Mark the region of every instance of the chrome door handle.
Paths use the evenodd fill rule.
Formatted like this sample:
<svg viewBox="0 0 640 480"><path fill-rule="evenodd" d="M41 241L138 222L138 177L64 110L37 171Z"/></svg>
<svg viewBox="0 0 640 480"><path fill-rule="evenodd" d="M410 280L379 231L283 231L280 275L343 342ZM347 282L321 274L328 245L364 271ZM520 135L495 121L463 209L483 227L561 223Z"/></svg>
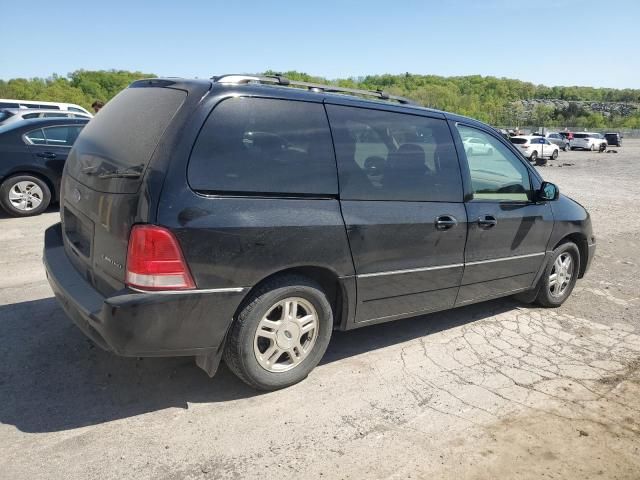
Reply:
<svg viewBox="0 0 640 480"><path fill-rule="evenodd" d="M456 218L450 215L442 215L437 217L435 221L435 225L437 230L447 230L452 228L456 226L458 222L457 222Z"/></svg>
<svg viewBox="0 0 640 480"><path fill-rule="evenodd" d="M497 220L494 216L490 215L484 215L478 218L478 224L480 228L485 229L489 229L495 227L497 224Z"/></svg>

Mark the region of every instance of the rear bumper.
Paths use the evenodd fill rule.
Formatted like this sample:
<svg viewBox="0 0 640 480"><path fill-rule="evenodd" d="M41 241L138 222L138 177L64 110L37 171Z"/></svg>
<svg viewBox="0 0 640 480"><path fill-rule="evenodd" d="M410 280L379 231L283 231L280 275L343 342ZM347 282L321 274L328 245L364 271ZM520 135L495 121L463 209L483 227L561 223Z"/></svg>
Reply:
<svg viewBox="0 0 640 480"><path fill-rule="evenodd" d="M72 265L64 250L60 223L46 229L43 258L48 280L58 301L71 320L91 339L103 349L125 356L162 356L205 355L216 351L221 347L235 312L248 289L236 291L191 291L164 293L143 293L125 289L109 297L102 296Z"/></svg>

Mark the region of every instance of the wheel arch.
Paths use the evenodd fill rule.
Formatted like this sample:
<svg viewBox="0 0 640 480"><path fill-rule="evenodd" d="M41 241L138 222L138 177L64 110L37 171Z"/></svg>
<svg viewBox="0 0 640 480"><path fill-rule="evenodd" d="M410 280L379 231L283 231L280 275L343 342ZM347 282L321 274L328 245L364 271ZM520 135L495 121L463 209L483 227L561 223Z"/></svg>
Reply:
<svg viewBox="0 0 640 480"><path fill-rule="evenodd" d="M255 284L246 294L237 309L234 318L243 309L245 305L251 301L254 293L258 290L266 283L271 281L275 278L291 275L297 275L302 276L318 283L325 293L333 309L334 323L334 328L343 325L348 313L347 309L349 294L348 290L344 283L340 281L340 276L333 270L325 266L311 265L306 265L287 268L274 272L265 277Z"/></svg>
<svg viewBox="0 0 640 480"><path fill-rule="evenodd" d="M574 232L564 236L554 247L554 249L561 245L561 244L571 242L575 244L578 248L580 256L580 270L577 278L582 278L584 275L586 270L588 259L588 242L587 238L583 233L579 232Z"/></svg>

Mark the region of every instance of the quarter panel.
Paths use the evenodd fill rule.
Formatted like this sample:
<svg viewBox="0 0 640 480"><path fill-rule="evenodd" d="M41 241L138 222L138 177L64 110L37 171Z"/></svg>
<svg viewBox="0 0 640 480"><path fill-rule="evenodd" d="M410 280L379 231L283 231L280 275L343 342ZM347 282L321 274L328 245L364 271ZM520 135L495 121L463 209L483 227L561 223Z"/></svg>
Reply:
<svg viewBox="0 0 640 480"><path fill-rule="evenodd" d="M172 229L179 240L185 257L199 288L251 287L271 274L284 269L305 266L325 267L340 277L353 275L354 271L338 201L334 199L313 199L226 197L207 197L185 191L174 204L182 206L177 210L161 204L159 211L159 223Z"/></svg>

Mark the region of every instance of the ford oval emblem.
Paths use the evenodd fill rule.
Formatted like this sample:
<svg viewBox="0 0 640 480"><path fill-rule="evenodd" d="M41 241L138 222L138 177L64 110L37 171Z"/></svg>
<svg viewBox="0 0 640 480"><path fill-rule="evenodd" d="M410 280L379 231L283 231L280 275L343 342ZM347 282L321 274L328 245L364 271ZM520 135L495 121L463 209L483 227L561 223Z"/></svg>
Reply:
<svg viewBox="0 0 640 480"><path fill-rule="evenodd" d="M77 203L81 200L81 195L80 191L76 188L73 189L71 197L74 202Z"/></svg>

